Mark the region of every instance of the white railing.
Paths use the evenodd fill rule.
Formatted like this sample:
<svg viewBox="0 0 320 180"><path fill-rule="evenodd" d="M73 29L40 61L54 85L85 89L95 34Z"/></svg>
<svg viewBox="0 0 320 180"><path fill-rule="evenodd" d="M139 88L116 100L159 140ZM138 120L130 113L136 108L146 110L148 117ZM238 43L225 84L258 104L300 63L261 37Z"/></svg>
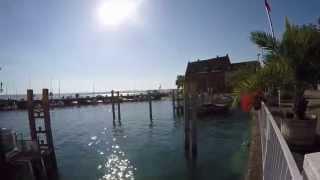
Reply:
<svg viewBox="0 0 320 180"><path fill-rule="evenodd" d="M274 119L267 107L262 102L262 108L258 113L258 117L260 128L261 139L262 155L262 168L263 172L262 176L264 180L302 180L302 176L299 170L291 152Z"/></svg>

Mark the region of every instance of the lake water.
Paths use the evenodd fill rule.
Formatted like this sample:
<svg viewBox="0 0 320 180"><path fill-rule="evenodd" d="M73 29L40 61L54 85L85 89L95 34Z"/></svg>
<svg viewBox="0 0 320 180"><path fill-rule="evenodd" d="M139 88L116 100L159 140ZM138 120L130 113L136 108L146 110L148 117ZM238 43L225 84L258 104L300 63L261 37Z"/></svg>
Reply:
<svg viewBox="0 0 320 180"><path fill-rule="evenodd" d="M198 157L195 167L191 167L184 155L184 125L183 118L173 118L171 101L158 101L153 103L153 123L150 123L148 111L148 103L144 102L134 103L121 103L122 118L120 126L117 120L115 127L112 122L111 105L103 105L55 109L51 110L51 116L54 142L61 180L84 180L113 179L160 180L184 180L188 179L207 180L232 180L243 179L246 169L246 164L248 153L247 143L249 136L249 115L238 110L233 110L227 117L215 117L208 121L198 121ZM29 136L28 127L27 111L13 111L11 112L0 112L0 127L10 128Z"/></svg>

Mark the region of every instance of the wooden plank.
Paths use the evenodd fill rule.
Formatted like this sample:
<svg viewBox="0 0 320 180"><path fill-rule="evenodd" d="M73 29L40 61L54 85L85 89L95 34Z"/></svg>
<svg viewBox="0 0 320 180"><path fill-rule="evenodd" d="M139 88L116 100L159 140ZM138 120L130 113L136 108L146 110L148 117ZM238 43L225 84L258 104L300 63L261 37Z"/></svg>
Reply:
<svg viewBox="0 0 320 180"><path fill-rule="evenodd" d="M48 132L44 130L37 130L36 133L41 133L46 134Z"/></svg>

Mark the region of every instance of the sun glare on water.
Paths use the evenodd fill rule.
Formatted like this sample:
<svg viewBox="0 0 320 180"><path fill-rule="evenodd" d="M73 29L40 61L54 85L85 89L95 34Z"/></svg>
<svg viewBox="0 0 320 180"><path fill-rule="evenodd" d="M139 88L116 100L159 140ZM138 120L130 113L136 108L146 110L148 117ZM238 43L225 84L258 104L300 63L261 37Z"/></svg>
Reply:
<svg viewBox="0 0 320 180"><path fill-rule="evenodd" d="M109 26L118 26L127 22L135 19L137 15L137 9L139 4L139 0L104 0L99 6L97 10L98 17L99 21L102 25Z"/></svg>

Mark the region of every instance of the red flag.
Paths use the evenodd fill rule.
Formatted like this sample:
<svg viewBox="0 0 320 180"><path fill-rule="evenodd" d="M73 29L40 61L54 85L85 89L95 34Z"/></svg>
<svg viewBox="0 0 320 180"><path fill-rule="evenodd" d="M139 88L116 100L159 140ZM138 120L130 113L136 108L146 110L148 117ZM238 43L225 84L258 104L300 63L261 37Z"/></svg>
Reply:
<svg viewBox="0 0 320 180"><path fill-rule="evenodd" d="M271 7L268 2L268 0L265 0L265 7L270 14L271 11Z"/></svg>

